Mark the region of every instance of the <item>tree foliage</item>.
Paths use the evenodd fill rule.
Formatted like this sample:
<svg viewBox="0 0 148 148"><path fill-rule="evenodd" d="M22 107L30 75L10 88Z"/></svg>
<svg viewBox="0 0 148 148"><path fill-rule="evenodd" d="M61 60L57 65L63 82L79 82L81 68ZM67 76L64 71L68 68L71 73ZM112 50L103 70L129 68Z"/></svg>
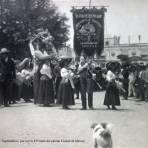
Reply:
<svg viewBox="0 0 148 148"><path fill-rule="evenodd" d="M29 55L29 51L28 46L29 37L36 33L39 28L48 29L49 33L50 32L54 39L53 43L55 47L57 50L61 48L68 39L68 27L70 27L66 24L67 18L64 14L60 14L58 11L57 7L48 0L14 0L16 1L4 0L6 1L1 1L0 5L1 5L0 34L0 47L6 47L10 49L8 50L11 50L13 54L18 56L24 58L24 55L27 56Z"/></svg>

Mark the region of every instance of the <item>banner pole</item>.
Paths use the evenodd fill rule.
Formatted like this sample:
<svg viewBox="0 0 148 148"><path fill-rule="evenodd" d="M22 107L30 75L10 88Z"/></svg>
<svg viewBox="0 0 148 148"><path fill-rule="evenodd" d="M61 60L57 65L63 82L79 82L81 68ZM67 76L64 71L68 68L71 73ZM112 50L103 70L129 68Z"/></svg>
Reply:
<svg viewBox="0 0 148 148"><path fill-rule="evenodd" d="M91 6L91 0L89 0L89 9Z"/></svg>

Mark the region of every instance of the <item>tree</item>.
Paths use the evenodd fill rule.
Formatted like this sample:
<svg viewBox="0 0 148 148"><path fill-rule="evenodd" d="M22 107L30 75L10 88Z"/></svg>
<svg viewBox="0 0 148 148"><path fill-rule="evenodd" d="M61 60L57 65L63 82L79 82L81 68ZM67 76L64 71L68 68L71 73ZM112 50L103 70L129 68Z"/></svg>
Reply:
<svg viewBox="0 0 148 148"><path fill-rule="evenodd" d="M0 39L0 47L7 47L12 51L13 55L24 58L24 55L27 56L29 55L28 43L30 35L32 35L36 33L40 28L46 29L50 32L54 39L53 42L54 45L57 50L62 47L69 38L68 37L68 30L69 26L66 24L67 18L65 14L61 14L57 12L57 7L53 4L51 4L49 0L14 0L16 1L7 0L3 1L1 0L1 23L0 32L1 30Z"/></svg>

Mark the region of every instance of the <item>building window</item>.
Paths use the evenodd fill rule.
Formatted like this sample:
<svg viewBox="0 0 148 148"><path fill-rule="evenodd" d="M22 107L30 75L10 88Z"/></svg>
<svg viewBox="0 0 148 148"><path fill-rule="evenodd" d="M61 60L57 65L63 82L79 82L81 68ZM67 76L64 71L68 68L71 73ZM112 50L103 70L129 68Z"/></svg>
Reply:
<svg viewBox="0 0 148 148"><path fill-rule="evenodd" d="M131 54L133 55L131 56L135 56L136 54L136 52L134 50Z"/></svg>
<svg viewBox="0 0 148 148"><path fill-rule="evenodd" d="M128 55L128 49L122 48L124 49L120 49L121 54Z"/></svg>
<svg viewBox="0 0 148 148"><path fill-rule="evenodd" d="M112 51L111 56L114 57L115 55L114 51L113 53Z"/></svg>
<svg viewBox="0 0 148 148"><path fill-rule="evenodd" d="M109 45L109 41L106 41L105 44L107 47Z"/></svg>

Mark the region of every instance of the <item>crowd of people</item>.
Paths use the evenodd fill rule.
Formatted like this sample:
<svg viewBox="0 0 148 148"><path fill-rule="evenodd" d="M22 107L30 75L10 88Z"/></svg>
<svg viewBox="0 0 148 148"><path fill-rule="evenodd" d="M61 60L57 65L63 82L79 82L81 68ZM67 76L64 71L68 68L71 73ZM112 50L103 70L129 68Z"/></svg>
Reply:
<svg viewBox="0 0 148 148"><path fill-rule="evenodd" d="M22 97L25 102L34 102L35 105L46 107L54 106L54 104L61 104L63 109L70 109L69 106L71 105L75 105L75 99L79 99L81 93L81 98L82 106L81 110L87 110L87 108L93 110L93 92L99 90L105 90L104 104L109 109L117 110L116 106L120 106L120 96L123 96L124 100L128 100L128 97L134 97L138 98L142 101L148 101L148 65L140 64L121 64L117 62L110 62L106 64L106 68L101 68L93 59L85 57L84 55L80 56L79 60L75 61L71 59L61 59L57 56L54 48L51 41L47 44L43 44L39 39L32 38L29 43L29 47L31 52L32 58L26 58L22 61L15 60L10 57L10 51L4 47L0 51L0 105L7 107L18 102Z"/></svg>

